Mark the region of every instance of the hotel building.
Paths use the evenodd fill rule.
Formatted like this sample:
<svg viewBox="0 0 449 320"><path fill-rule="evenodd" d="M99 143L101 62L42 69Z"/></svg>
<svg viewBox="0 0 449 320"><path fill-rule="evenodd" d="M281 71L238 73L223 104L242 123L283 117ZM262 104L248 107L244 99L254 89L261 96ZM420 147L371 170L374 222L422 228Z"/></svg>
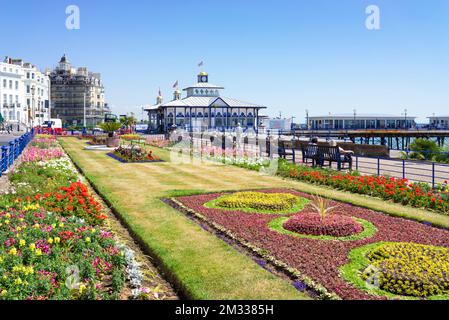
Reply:
<svg viewBox="0 0 449 320"><path fill-rule="evenodd" d="M21 128L42 125L45 121L49 119L51 106L50 99L50 81L47 73L42 73L35 65L25 62L21 59L14 59L7 57L0 64L0 111L6 123L20 126Z"/></svg>
<svg viewBox="0 0 449 320"><path fill-rule="evenodd" d="M51 95L53 104L52 111L52 118L60 118L65 126L69 125L80 126L84 126L84 118L86 121L86 126L95 126L104 121L105 114L110 112L109 108L105 100L105 90L99 73L92 73L86 68L82 67L77 69L73 67L65 54L61 59L57 67L50 73L51 85Z"/></svg>

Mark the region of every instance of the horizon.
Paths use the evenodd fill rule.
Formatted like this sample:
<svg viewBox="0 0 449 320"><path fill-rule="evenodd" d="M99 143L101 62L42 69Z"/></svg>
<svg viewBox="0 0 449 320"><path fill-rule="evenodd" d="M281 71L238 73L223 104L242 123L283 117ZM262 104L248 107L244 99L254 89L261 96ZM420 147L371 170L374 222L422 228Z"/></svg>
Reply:
<svg viewBox="0 0 449 320"><path fill-rule="evenodd" d="M1 6L5 17L0 24L11 31L4 35L2 55L22 59L35 65L41 70L54 67L65 52L74 67L86 67L93 72L101 73L106 92L106 99L115 114L134 112L139 119L143 116L139 106L154 104L160 87L166 101L171 100L173 84L178 80L180 89L193 84L200 69L197 64L204 60L203 70L210 74L210 82L226 87L222 95L267 106L266 115L276 117L281 111L284 118L295 117L297 122L305 123L305 109L310 110L310 116L349 113L355 108L358 114L379 113L401 115L406 108L410 117L417 116L417 123L426 123L429 116L446 114L449 104L449 4L447 0L420 1L341 1L337 4L329 0L309 1L196 1L152 1L127 5L120 1L109 3L103 0L92 3L82 0L75 3L80 9L80 30L68 30L65 26L69 1L39 3L27 0L20 4L5 2ZM380 30L366 29L366 8L370 5L378 5L380 12ZM43 43L48 46L43 50L35 50ZM24 4L30 10L23 10Z"/></svg>

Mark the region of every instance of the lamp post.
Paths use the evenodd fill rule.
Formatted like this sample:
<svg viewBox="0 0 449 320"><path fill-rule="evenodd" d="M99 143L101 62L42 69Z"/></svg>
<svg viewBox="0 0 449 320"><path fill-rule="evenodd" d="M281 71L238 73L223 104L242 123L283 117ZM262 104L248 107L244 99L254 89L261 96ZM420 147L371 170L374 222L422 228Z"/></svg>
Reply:
<svg viewBox="0 0 449 320"><path fill-rule="evenodd" d="M31 115L29 120L30 122L30 126L31 128L34 127L34 123L35 107L35 87L33 86L31 87L32 99L31 111L30 113Z"/></svg>
<svg viewBox="0 0 449 320"><path fill-rule="evenodd" d="M404 129L407 129L408 128L407 123L407 114L408 110L406 109L404 109Z"/></svg>
<svg viewBox="0 0 449 320"><path fill-rule="evenodd" d="M308 109L304 110L306 111L306 127L308 131L310 129L309 120L309 111Z"/></svg>
<svg viewBox="0 0 449 320"><path fill-rule="evenodd" d="M354 117L353 122L354 120L353 127L355 131L356 128L356 120L357 110L355 109L353 109L353 113Z"/></svg>

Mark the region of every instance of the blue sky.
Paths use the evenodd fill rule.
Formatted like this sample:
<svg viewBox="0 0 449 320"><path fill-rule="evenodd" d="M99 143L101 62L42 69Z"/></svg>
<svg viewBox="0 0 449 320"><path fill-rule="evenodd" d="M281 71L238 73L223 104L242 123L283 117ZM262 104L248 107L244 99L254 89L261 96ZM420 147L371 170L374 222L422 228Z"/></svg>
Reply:
<svg viewBox="0 0 449 320"><path fill-rule="evenodd" d="M0 0L1 15L0 26L2 30L0 56L21 57L43 68L55 66L64 52L74 65L86 67L102 74L108 101L116 113L135 112L140 117L139 105L154 103L159 86L167 100L172 98L172 83L179 79L181 87L195 83L198 70L197 63L203 60L211 82L227 87L223 95L268 106L267 115L294 116L304 122L305 109L309 109L311 115L334 113L351 113L354 108L360 113L378 113L401 114L406 107L409 114L423 118L432 114L449 113L449 0L220 0L127 0L70 0L32 0L10 1ZM365 28L365 8L373 3L380 8L381 30L371 31ZM65 8L72 3L78 5L81 12L81 30L67 30Z"/></svg>

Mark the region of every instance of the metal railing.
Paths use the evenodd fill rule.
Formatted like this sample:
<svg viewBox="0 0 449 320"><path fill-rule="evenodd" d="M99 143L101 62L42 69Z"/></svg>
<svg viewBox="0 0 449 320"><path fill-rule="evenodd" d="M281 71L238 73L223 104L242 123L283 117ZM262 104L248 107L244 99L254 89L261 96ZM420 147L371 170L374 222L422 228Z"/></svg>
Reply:
<svg viewBox="0 0 449 320"><path fill-rule="evenodd" d="M1 147L0 160L0 178L4 172L5 172L13 165L15 160L20 156L25 148L28 144L33 138L35 134L33 128L31 131L26 133L20 137L15 139L8 144Z"/></svg>

